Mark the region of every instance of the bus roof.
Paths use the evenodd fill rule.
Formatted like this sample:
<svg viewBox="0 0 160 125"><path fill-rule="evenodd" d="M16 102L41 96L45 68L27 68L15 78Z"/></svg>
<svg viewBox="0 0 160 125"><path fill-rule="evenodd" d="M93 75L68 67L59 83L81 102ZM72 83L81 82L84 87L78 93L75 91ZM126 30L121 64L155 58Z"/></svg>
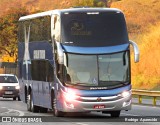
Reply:
<svg viewBox="0 0 160 125"><path fill-rule="evenodd" d="M56 14L60 15L62 13L78 12L120 12L122 11L116 8L68 8L70 9L66 9L52 10L38 13L25 16L21 17L20 17L19 21L23 21L33 19L39 17L47 16L51 16L52 14Z"/></svg>

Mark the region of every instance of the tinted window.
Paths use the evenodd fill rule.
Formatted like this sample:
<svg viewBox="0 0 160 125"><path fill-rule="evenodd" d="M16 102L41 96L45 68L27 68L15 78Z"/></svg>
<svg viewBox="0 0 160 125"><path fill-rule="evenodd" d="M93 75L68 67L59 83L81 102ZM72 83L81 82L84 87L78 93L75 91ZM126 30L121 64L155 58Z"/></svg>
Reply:
<svg viewBox="0 0 160 125"><path fill-rule="evenodd" d="M53 81L53 68L49 61L45 60L33 60L31 66L31 74L32 80L42 81L46 81L49 82Z"/></svg>
<svg viewBox="0 0 160 125"><path fill-rule="evenodd" d="M128 36L124 16L122 13L110 12L107 13L103 12L98 12L94 14L86 13L79 13L75 12L77 13L67 13L62 15L62 41L63 43L68 45L85 46L110 46L119 44L123 44L128 42Z"/></svg>

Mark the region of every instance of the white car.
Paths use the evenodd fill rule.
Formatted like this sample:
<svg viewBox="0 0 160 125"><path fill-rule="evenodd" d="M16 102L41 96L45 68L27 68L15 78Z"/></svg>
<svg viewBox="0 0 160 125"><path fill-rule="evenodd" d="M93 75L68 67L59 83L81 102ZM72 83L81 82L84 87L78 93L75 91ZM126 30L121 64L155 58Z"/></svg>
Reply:
<svg viewBox="0 0 160 125"><path fill-rule="evenodd" d="M17 97L20 102L19 90L20 88L18 79L15 75L11 74L0 74L0 97L7 98L13 98L13 100L16 100Z"/></svg>

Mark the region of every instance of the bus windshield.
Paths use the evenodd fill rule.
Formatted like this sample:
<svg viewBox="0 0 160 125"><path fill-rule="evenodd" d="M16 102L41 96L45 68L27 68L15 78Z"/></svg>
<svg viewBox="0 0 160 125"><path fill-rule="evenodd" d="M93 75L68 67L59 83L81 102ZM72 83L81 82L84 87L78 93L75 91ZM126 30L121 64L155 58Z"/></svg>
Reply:
<svg viewBox="0 0 160 125"><path fill-rule="evenodd" d="M70 13L66 13L62 14L61 26L62 30L62 38L61 40L63 44L71 46L111 46L123 44L128 43L128 36L125 21L124 16L122 13L118 12L107 12L109 13L103 12L97 12L93 13L85 12L72 12ZM97 43L98 41L98 45Z"/></svg>
<svg viewBox="0 0 160 125"><path fill-rule="evenodd" d="M129 82L130 78L129 59L129 53L128 51L126 52L122 52L113 54L99 55L81 55L71 54L67 54L68 60L68 66L66 67L67 71L66 75L66 79L65 83L70 85L74 85L89 86L112 87L118 85L122 85L125 83Z"/></svg>

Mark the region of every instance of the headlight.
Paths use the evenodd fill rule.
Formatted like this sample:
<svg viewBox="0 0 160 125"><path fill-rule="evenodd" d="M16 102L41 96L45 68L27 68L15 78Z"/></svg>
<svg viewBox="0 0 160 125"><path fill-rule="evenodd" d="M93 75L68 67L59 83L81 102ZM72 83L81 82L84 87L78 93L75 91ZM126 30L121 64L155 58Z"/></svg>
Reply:
<svg viewBox="0 0 160 125"><path fill-rule="evenodd" d="M124 98L129 96L130 94L130 92L129 91L125 91L121 93L121 96L124 97Z"/></svg>
<svg viewBox="0 0 160 125"><path fill-rule="evenodd" d="M130 95L130 92L129 91L126 91L122 92L121 96L122 94L122 97L126 97Z"/></svg>
<svg viewBox="0 0 160 125"><path fill-rule="evenodd" d="M75 100L79 98L80 97L75 94L66 93L65 95L64 93L65 100L67 101L71 101Z"/></svg>
<svg viewBox="0 0 160 125"><path fill-rule="evenodd" d="M68 89L67 92L63 92L63 95L66 101L71 102L72 101L80 98L80 96L76 95L76 92L72 91L74 90Z"/></svg>
<svg viewBox="0 0 160 125"><path fill-rule="evenodd" d="M20 86L19 85L14 88L19 89L20 89Z"/></svg>
<svg viewBox="0 0 160 125"><path fill-rule="evenodd" d="M2 88L4 87L0 86L0 90L4 89Z"/></svg>

